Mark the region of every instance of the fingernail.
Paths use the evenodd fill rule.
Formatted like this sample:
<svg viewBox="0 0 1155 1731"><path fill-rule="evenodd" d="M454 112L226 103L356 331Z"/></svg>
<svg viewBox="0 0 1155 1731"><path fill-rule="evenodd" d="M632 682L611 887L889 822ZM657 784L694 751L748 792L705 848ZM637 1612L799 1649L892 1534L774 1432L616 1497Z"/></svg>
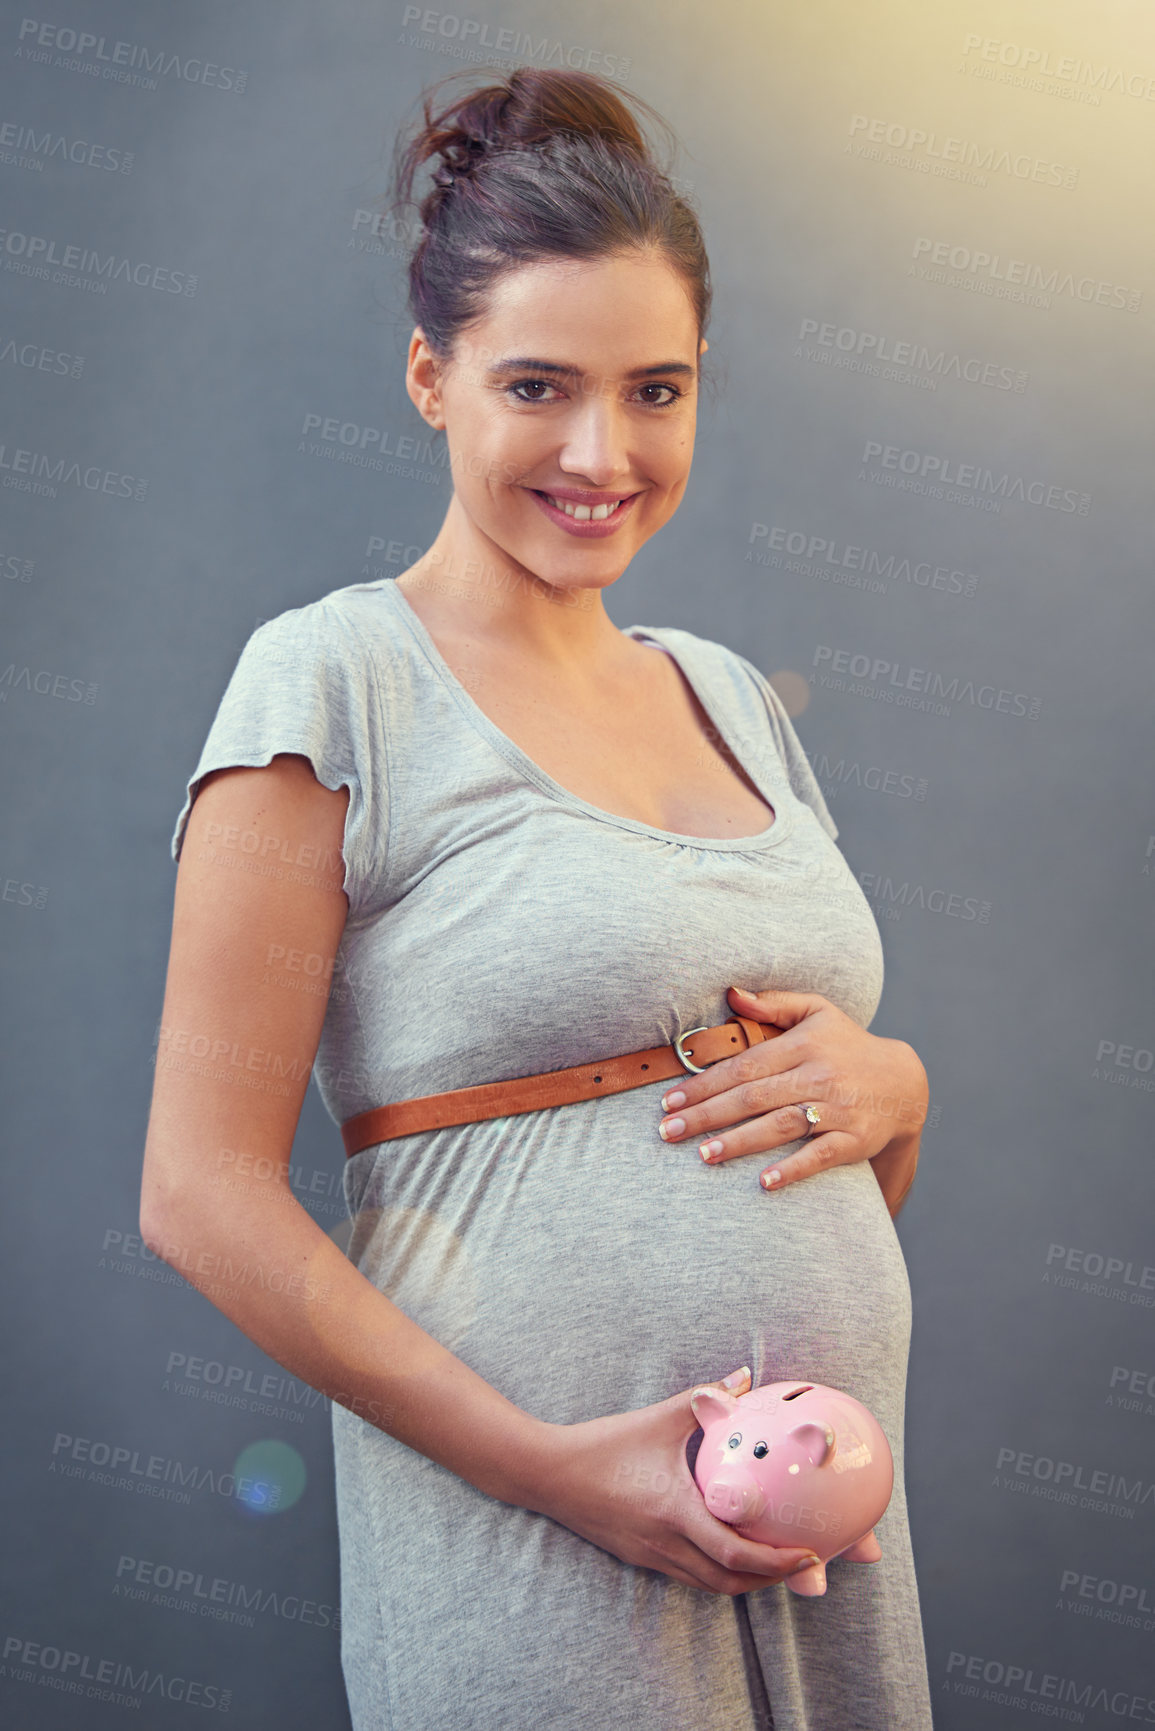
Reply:
<svg viewBox="0 0 1155 1731"><path fill-rule="evenodd" d="M722 1153L724 1145L722 1139L715 1139L699 1146L702 1159L707 1162L717 1155Z"/></svg>
<svg viewBox="0 0 1155 1731"><path fill-rule="evenodd" d="M805 1569L814 1567L818 1565L819 1559L815 1556L810 1556L802 1560L789 1571L791 1574L799 1572Z"/></svg>
<svg viewBox="0 0 1155 1731"><path fill-rule="evenodd" d="M782 1175L780 1169L775 1169L762 1175L761 1180L763 1187L769 1189L781 1182Z"/></svg>
<svg viewBox="0 0 1155 1731"><path fill-rule="evenodd" d="M686 1095L680 1090L674 1090L663 1096L660 1103L664 1111L674 1110L686 1104Z"/></svg>
<svg viewBox="0 0 1155 1731"><path fill-rule="evenodd" d="M749 1366L743 1366L723 1379L723 1385L730 1389L738 1386L750 1377L750 1370Z"/></svg>
<svg viewBox="0 0 1155 1731"><path fill-rule="evenodd" d="M683 1119L675 1117L659 1125L659 1134L664 1141L680 1136L685 1130L685 1123Z"/></svg>

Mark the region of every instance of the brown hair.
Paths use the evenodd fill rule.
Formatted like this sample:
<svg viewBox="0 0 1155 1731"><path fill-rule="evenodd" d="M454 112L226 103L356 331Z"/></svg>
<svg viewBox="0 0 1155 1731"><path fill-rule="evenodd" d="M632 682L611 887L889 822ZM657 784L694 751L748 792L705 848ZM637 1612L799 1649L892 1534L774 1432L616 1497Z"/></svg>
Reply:
<svg viewBox="0 0 1155 1731"><path fill-rule="evenodd" d="M458 96L435 113L432 100L446 85L477 74L451 74L423 93L423 121L399 136L394 152L393 213L415 203L412 186L420 166L434 157L441 159L418 206L423 230L408 265L409 307L435 355L447 357L460 330L484 314L488 294L497 277L523 264L553 257L588 259L656 247L684 281L702 336L709 316L711 291L706 251L696 215L651 154L631 107L642 111L668 136L670 130L656 110L635 95L627 100L608 80L589 73L519 66L500 81Z"/></svg>

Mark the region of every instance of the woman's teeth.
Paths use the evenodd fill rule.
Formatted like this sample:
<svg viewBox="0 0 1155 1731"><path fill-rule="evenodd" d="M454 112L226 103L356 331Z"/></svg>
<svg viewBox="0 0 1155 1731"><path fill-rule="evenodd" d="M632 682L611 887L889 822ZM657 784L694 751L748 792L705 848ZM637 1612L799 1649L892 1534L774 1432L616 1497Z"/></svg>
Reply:
<svg viewBox="0 0 1155 1731"><path fill-rule="evenodd" d="M600 521L608 517L622 501L620 499L591 507L559 499L546 493L547 500L556 508L580 521L591 520Z"/></svg>

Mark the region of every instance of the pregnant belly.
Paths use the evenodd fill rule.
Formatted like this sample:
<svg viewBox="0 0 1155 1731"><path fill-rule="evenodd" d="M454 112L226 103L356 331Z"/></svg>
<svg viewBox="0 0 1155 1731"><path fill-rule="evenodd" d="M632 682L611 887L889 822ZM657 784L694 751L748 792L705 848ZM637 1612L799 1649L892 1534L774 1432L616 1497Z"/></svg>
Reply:
<svg viewBox="0 0 1155 1731"><path fill-rule="evenodd" d="M870 1406L884 1426L900 1424L910 1332L910 1287L901 1247L869 1164L837 1167L768 1195L757 1181L770 1156L756 1154L707 1168L692 1146L669 1148L656 1135L658 1089L648 1088L607 1099L397 1141L365 1156L350 1253L362 1271L413 1319L518 1405L551 1422L565 1423L642 1406L749 1363L755 1383L795 1377L842 1388Z"/></svg>

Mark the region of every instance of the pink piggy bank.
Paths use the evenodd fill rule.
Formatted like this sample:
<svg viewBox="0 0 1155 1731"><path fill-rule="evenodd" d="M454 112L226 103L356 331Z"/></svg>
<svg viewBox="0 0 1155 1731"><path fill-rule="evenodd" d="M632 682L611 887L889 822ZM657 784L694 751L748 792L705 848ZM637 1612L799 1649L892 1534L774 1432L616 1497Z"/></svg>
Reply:
<svg viewBox="0 0 1155 1731"><path fill-rule="evenodd" d="M785 1578L794 1593L812 1597L826 1592L826 1562L839 1555L858 1562L877 1562L883 1553L871 1529L890 1503L894 1477L891 1451L881 1427L866 1407L838 1389L802 1381L765 1383L740 1396L706 1387L694 1390L690 1402L704 1433L693 1472L709 1511L751 1540L780 1547L808 1546L819 1559L818 1565Z"/></svg>

